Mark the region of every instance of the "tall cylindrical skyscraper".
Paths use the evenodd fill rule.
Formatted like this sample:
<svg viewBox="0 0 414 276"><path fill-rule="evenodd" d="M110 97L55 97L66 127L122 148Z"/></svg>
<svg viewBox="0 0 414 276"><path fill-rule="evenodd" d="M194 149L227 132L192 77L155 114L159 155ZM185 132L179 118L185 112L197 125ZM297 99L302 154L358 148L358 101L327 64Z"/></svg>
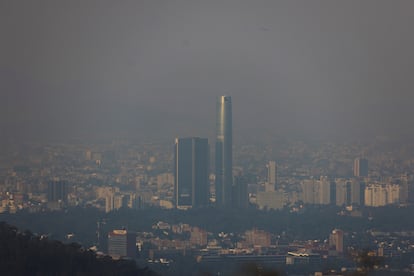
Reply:
<svg viewBox="0 0 414 276"><path fill-rule="evenodd" d="M215 160L215 174L216 202L217 206L231 206L231 199L233 175L232 174L232 104L230 96L220 96L217 101L217 112L216 131L217 137L216 137Z"/></svg>

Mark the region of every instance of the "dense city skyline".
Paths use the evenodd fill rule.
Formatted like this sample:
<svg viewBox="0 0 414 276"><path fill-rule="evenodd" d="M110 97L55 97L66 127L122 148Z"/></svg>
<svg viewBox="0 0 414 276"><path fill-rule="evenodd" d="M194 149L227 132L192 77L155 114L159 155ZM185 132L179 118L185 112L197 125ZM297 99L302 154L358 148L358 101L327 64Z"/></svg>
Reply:
<svg viewBox="0 0 414 276"><path fill-rule="evenodd" d="M127 252L135 236L137 261L164 275L185 275L202 270L223 272L235 270L240 262L255 261L287 272L308 273L328 268L338 270L345 265L359 265L351 261L350 256L357 256L366 247L368 254L385 262L375 271L394 272L398 275L409 275L413 253L413 224L411 219L414 199L414 180L412 150L414 144L391 143L386 140L374 140L369 143L322 143L291 141L234 145L235 158L233 165L234 181L231 206L215 208L214 169L210 169L208 185L210 192L197 190L203 188L207 172L207 138L177 138L174 152L171 142L157 143L114 141L106 143L31 143L11 150L0 158L0 216L6 221L23 229L29 229L40 236L71 243L77 242L99 254L107 254L115 259L135 255ZM207 205L197 203L207 199ZM127 237L126 233L131 233L131 242Z"/></svg>
<svg viewBox="0 0 414 276"><path fill-rule="evenodd" d="M372 270L377 275L412 275L414 271L414 160L413 95L414 38L412 34L414 2L401 0L297 1L192 1L188 0L98 1L64 1L42 0L34 2L15 0L0 3L0 127L0 241L11 246L1 251L0 274L28 270L41 272L111 271L111 264L147 275L193 275L197 274L232 275L253 270L257 275L281 272L298 275L368 275ZM83 265L82 256L88 259L89 267Z"/></svg>
<svg viewBox="0 0 414 276"><path fill-rule="evenodd" d="M215 105L210 99L223 94L232 94L237 100L235 128L242 137L259 137L276 135L288 138L347 139L356 140L381 136L403 138L412 137L412 76L414 39L411 34L413 2L409 1L349 1L333 2L317 1L237 2L207 2L177 1L169 2L147 1L114 3L105 1L82 3L68 2L57 4L53 1L43 0L35 4L18 1L8 1L1 3L0 29L5 36L0 47L0 80L1 90L0 111L1 141L6 142L44 140L93 139L132 137L155 139L182 136L214 137L214 120L210 114Z"/></svg>

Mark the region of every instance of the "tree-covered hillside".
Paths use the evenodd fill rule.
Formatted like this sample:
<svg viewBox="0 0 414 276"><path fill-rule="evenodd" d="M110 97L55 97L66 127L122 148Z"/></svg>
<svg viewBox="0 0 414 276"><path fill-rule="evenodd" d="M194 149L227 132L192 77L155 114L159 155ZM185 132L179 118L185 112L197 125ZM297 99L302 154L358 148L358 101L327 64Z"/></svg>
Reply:
<svg viewBox="0 0 414 276"><path fill-rule="evenodd" d="M93 252L89 250L85 250L79 245L75 243L67 244L57 241L37 236L28 231L21 232L16 228L4 222L0 222L0 275L54 275L58 276L63 275L156 275L147 269L139 269L136 265L134 261L124 260L115 261L108 257L99 257Z"/></svg>

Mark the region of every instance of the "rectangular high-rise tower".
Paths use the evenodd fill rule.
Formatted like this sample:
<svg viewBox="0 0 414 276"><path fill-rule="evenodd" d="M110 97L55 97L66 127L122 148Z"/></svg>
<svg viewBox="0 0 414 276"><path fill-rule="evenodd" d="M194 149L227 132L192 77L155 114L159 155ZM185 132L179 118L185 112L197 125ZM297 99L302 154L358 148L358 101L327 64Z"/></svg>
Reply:
<svg viewBox="0 0 414 276"><path fill-rule="evenodd" d="M47 198L49 202L53 202L60 201L67 202L68 189L67 185L68 184L64 181L55 180L53 181L48 182L48 185Z"/></svg>
<svg viewBox="0 0 414 276"><path fill-rule="evenodd" d="M114 230L108 233L108 255L115 259L126 258L124 257L132 258L136 258L136 234L125 230Z"/></svg>
<svg viewBox="0 0 414 276"><path fill-rule="evenodd" d="M368 160L364 158L356 158L354 161L354 176L359 177L367 177L368 175Z"/></svg>
<svg viewBox="0 0 414 276"><path fill-rule="evenodd" d="M267 165L267 182L275 187L277 180L277 169L276 162L274 161L269 161Z"/></svg>
<svg viewBox="0 0 414 276"><path fill-rule="evenodd" d="M208 156L209 150L207 138L190 137L192 138L176 138L175 143L175 168L174 172L175 194L175 203L177 208L185 209L195 207L203 206L208 204L209 196L209 160Z"/></svg>
<svg viewBox="0 0 414 276"><path fill-rule="evenodd" d="M217 101L216 136L215 161L215 174L216 202L217 206L231 206L232 182L233 182L232 163L232 102L230 96L220 96Z"/></svg>

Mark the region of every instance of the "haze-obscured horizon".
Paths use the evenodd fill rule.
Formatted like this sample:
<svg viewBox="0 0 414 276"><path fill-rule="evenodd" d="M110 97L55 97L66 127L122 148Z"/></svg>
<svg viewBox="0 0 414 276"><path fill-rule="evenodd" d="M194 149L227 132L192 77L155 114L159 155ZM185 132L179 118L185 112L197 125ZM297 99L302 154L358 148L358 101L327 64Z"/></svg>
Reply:
<svg viewBox="0 0 414 276"><path fill-rule="evenodd" d="M214 137L216 96L232 95L234 136L259 137L266 135L320 139L365 139L379 135L394 137L412 138L414 134L412 125L414 92L414 70L413 1L94 1L1 1L0 6L0 121L2 142L40 140L88 139L136 136L164 140L179 136Z"/></svg>

